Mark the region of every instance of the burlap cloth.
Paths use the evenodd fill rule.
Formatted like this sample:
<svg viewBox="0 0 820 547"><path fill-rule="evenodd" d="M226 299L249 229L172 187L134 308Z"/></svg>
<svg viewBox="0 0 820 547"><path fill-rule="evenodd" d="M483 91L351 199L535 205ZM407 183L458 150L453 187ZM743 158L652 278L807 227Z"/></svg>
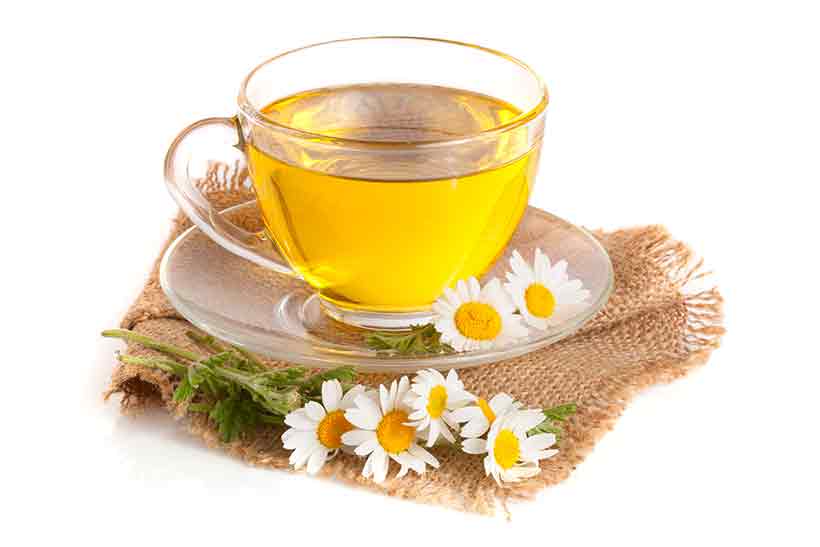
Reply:
<svg viewBox="0 0 820 547"><path fill-rule="evenodd" d="M525 482L499 487L483 474L482 457L470 456L448 448L433 449L442 466L421 476L411 473L401 479L389 478L382 486L360 477L364 459L342 454L324 466L321 475L393 496L484 514L493 514L501 504L506 511L508 500L528 499L541 489L566 479L619 417L632 396L650 385L680 378L697 365L705 363L722 336L722 299L716 288L696 290L704 274L689 248L673 239L662 226L650 226L595 234L610 254L615 272L615 289L606 307L577 334L556 344L515 359L459 372L468 390L484 398L503 391L533 407L547 407L576 401L579 412L566 424L558 455L542 463L542 474ZM166 373L137 366L117 364L105 397L120 393L122 412L133 415L148 406L162 406L210 447L221 448L254 465L288 470L288 452L281 447L279 430L260 430L257 434L226 445L221 443L213 426L203 414L182 415L171 399L176 380ZM192 347L184 332L192 327L173 310L158 284L158 259L144 288L122 321L122 326L184 347ZM225 208L253 197L231 177L213 171L202 184L213 202ZM164 248L191 224L179 214ZM376 385L389 377L369 374L361 377L361 383ZM145 355L152 352L137 345L128 346L128 353Z"/></svg>

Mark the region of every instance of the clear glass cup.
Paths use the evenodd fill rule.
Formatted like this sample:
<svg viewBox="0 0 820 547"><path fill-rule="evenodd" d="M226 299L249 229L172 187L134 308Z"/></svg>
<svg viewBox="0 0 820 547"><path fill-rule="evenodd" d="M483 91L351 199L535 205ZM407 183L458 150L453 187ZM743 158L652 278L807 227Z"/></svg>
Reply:
<svg viewBox="0 0 820 547"><path fill-rule="evenodd" d="M258 65L243 81L238 98L239 114L233 117L204 119L184 129L171 145L165 161L165 176L169 191L194 224L225 249L272 270L302 279L318 292L324 311L337 320L365 328L400 328L429 321L432 301L459 279L484 274L505 248L525 210L537 168L548 96L544 84L530 68L510 56L483 47L437 39L405 37L371 37L326 42L287 52ZM256 234L242 229L216 213L197 183L215 158L235 167L236 180L254 189L265 230ZM294 104L305 106L288 117L280 105ZM314 96L324 97L323 102L310 102ZM309 114L310 124L300 123Z"/></svg>

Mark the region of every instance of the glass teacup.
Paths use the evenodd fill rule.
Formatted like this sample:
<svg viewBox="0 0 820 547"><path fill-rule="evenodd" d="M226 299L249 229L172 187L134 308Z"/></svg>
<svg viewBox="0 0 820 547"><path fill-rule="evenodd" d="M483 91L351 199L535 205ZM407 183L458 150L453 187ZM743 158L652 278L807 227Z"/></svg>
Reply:
<svg viewBox="0 0 820 547"><path fill-rule="evenodd" d="M532 70L518 60L490 49L446 40L403 37L374 37L327 42L287 52L261 64L246 77L239 93L239 114L231 118L212 118L193 123L176 138L165 159L166 180L174 198L195 224L225 249L280 273L300 277L319 293L324 310L337 320L367 328L400 328L429 320L431 303L458 280L483 274L505 248L526 208L539 158L547 96L546 88ZM213 159L216 152L226 163L246 166L265 228L260 234L244 231L216 213L195 185L195 174L203 169L202 158Z"/></svg>

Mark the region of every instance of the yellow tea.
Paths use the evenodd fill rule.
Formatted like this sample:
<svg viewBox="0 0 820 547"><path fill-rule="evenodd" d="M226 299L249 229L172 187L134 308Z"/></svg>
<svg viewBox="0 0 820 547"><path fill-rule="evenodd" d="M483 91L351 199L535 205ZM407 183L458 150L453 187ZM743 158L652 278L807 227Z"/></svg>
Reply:
<svg viewBox="0 0 820 547"><path fill-rule="evenodd" d="M475 135L515 121L522 113L513 106L489 96L444 87L400 84L371 84L310 90L276 101L262 111L272 121L316 135L297 143L274 137L256 137L248 150L250 171L267 232L285 258L326 299L345 308L391 311L422 310L459 279L483 274L503 250L525 210L537 165L540 142L528 143L525 133L513 131L480 139L443 154L439 145L444 140ZM411 151L389 155L392 143L418 143ZM326 150L345 138L345 154Z"/></svg>

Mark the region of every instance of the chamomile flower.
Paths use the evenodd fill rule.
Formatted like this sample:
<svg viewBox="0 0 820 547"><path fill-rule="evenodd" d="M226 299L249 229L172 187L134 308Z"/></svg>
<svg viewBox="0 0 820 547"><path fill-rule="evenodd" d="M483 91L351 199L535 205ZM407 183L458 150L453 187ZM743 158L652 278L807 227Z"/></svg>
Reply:
<svg viewBox="0 0 820 547"><path fill-rule="evenodd" d="M578 312L590 295L589 291L583 288L582 281L568 278L567 271L567 263L564 259L551 266L549 258L539 249L535 249L534 267L530 266L516 250L509 261L513 272L506 273L509 282L505 284L505 289L513 300L525 322L536 329L544 330L551 326L559 324Z"/></svg>
<svg viewBox="0 0 820 547"><path fill-rule="evenodd" d="M465 390L455 371L451 369L445 378L439 371L432 369L419 371L413 381L411 389L407 396L406 402L413 410L409 416L412 425L427 436L427 446L432 447L440 434L451 443L456 442L450 428L457 429L457 422L452 419L452 411L460 408L476 398Z"/></svg>
<svg viewBox="0 0 820 547"><path fill-rule="evenodd" d="M354 400L365 392L364 386L355 386L344 395L339 380L329 380L322 383L322 404L311 400L302 408L289 413L285 418L285 424L291 427L281 437L285 448L293 451L288 461L298 470L307 464L307 473L316 474L328 459L332 458L342 446L342 435L355 428L345 417L344 411L353 406Z"/></svg>
<svg viewBox="0 0 820 547"><path fill-rule="evenodd" d="M520 338L527 336L528 332L519 315L514 315L515 307L503 290L498 279L494 278L482 288L476 278L472 277L465 281L461 279L454 289L447 288L442 296L431 306L435 313L434 326L441 334L441 342L450 344L456 351L465 351L505 346Z"/></svg>
<svg viewBox="0 0 820 547"><path fill-rule="evenodd" d="M527 431L538 425L546 419L541 410L514 410L495 420L490 428L487 439L472 438L464 440L462 445L465 452L472 454L487 454L484 460L485 474L493 476L497 483L506 482L514 482L537 475L540 471L539 461L554 456L558 451L554 449L547 449L556 442L555 435L544 433L527 437Z"/></svg>
<svg viewBox="0 0 820 547"><path fill-rule="evenodd" d="M475 401L475 405L466 406L458 409L451 413L450 418L459 423L465 423L460 432L462 437L469 438L482 437L497 418L513 410L517 410L522 406L521 402L516 402L512 397L504 393L500 393L492 397L489 401L479 398Z"/></svg>
<svg viewBox="0 0 820 547"><path fill-rule="evenodd" d="M362 472L363 477L372 477L375 482L380 483L385 480L391 458L402 467L396 477L403 477L410 468L418 474L424 473L427 464L437 469L439 462L435 457L417 444L417 429L409 424L409 415L412 410L405 402L410 383L406 376L397 381L392 381L389 391L381 384L378 393L372 392L358 395L355 399L355 406L345 412L345 418L356 428L343 434L342 441L347 445L355 447L354 453L360 456L368 456Z"/></svg>

